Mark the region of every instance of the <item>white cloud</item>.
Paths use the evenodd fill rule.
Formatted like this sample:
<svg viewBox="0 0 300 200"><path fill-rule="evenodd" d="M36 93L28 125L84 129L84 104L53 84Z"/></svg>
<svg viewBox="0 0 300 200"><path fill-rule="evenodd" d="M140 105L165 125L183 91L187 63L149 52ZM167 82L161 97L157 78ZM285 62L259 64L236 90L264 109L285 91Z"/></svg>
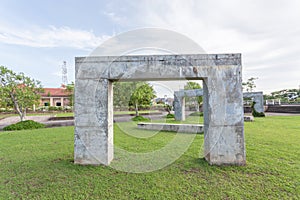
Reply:
<svg viewBox="0 0 300 200"><path fill-rule="evenodd" d="M296 0L282 1L284 0L272 0L260 1L246 0L242 1L238 0L215 1L207 0L196 1L190 0L185 1L177 0L167 1L141 1L135 2L127 20L138 27L159 27L177 31L184 34L194 40L200 45L209 53L242 53L244 78L255 77L259 77L259 81L257 81L257 90L263 90L267 92L285 87L292 88L297 88L300 83L300 61L299 57L300 51L300 1ZM118 13L116 4L114 12Z"/></svg>
<svg viewBox="0 0 300 200"><path fill-rule="evenodd" d="M25 30L14 27L0 25L0 43L29 46L32 47L68 47L80 49L91 50L95 48L105 40L110 37L106 35L102 36L96 36L92 31L80 30L71 28L66 26L62 27L49 26L46 28L37 27L35 26Z"/></svg>

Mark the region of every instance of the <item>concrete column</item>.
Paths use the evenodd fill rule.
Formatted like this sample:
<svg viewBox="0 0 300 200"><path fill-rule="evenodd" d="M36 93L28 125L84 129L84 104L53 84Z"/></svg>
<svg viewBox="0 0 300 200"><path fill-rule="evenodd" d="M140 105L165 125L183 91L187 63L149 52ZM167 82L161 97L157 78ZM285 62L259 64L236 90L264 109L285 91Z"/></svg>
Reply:
<svg viewBox="0 0 300 200"><path fill-rule="evenodd" d="M112 83L107 79L94 80L88 79L77 79L75 85L75 133L74 156L74 162L78 164L89 165L98 165L100 164L109 165L113 157L113 102L112 96L113 92Z"/></svg>
<svg viewBox="0 0 300 200"><path fill-rule="evenodd" d="M258 112L264 112L264 104L263 95L261 94L262 95L258 95L254 96L254 101L256 102L254 106L255 110Z"/></svg>
<svg viewBox="0 0 300 200"><path fill-rule="evenodd" d="M243 114L243 97L241 83L241 78L238 72L220 71L215 71L216 75L209 78L205 78L203 82L204 96L203 95L204 107L204 153L205 158L210 164L221 165L225 164L244 165L246 160L244 141Z"/></svg>
<svg viewBox="0 0 300 200"><path fill-rule="evenodd" d="M52 105L53 107L53 99L54 98L50 97L50 103L49 101L51 107Z"/></svg>
<svg viewBox="0 0 300 200"><path fill-rule="evenodd" d="M185 102L184 98L180 96L175 92L174 95L174 108L175 120L180 121L184 121L185 119Z"/></svg>

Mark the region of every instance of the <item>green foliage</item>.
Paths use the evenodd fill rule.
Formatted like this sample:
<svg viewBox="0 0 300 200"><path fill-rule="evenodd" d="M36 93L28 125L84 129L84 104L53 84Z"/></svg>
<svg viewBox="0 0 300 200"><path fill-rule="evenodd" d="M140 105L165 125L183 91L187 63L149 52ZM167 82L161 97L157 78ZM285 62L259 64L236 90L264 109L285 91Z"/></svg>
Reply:
<svg viewBox="0 0 300 200"><path fill-rule="evenodd" d="M203 112L194 112L189 115L190 116L203 116Z"/></svg>
<svg viewBox="0 0 300 200"><path fill-rule="evenodd" d="M171 118L175 118L174 114L170 114L170 113L166 115L166 118L170 119Z"/></svg>
<svg viewBox="0 0 300 200"><path fill-rule="evenodd" d="M252 92L254 89L255 87L256 89L256 85L254 81L258 79L259 78L257 78L252 77L248 79L247 82L243 82L242 85L244 91L248 92Z"/></svg>
<svg viewBox="0 0 300 200"><path fill-rule="evenodd" d="M127 107L129 106L130 98L134 91L140 86L144 84L146 84L146 82L113 82L113 105L116 107Z"/></svg>
<svg viewBox="0 0 300 200"><path fill-rule="evenodd" d="M197 89L201 89L201 85L199 83L190 81L184 86L184 90L190 90ZM202 96L198 96L200 97L185 97L185 102L188 104L194 101L198 101L197 102L199 106L199 109L202 104L203 99Z"/></svg>
<svg viewBox="0 0 300 200"><path fill-rule="evenodd" d="M130 120L135 121L150 121L150 119L148 118L146 118L142 116L136 116L134 117Z"/></svg>
<svg viewBox="0 0 300 200"><path fill-rule="evenodd" d="M30 129L34 129L45 128L45 125L34 121L32 120L26 120L24 121L18 122L18 123L7 126L2 129L5 131L22 130Z"/></svg>
<svg viewBox="0 0 300 200"><path fill-rule="evenodd" d="M147 83L145 83L141 85L136 89L135 89L130 98L129 105L130 106L135 106L136 116L139 116L138 111L141 105L146 105L150 106L152 99L156 97L155 92L152 86L151 86Z"/></svg>
<svg viewBox="0 0 300 200"><path fill-rule="evenodd" d="M257 103L253 101L251 105L252 113L253 117L265 117L265 114L262 112L257 112L254 106L254 105Z"/></svg>
<svg viewBox="0 0 300 200"><path fill-rule="evenodd" d="M155 92L152 86L151 87L148 83L144 83L134 90L130 98L129 105L136 105L134 104L143 105L148 105L148 107L151 103L152 99L156 97Z"/></svg>
<svg viewBox="0 0 300 200"><path fill-rule="evenodd" d="M67 85L66 88L65 92L68 94L69 98L69 104L70 106L74 106L74 93L75 85L73 81L72 83Z"/></svg>
<svg viewBox="0 0 300 200"><path fill-rule="evenodd" d="M48 111L61 111L63 108L64 107L58 106L49 106L48 109Z"/></svg>
<svg viewBox="0 0 300 200"><path fill-rule="evenodd" d="M26 115L26 109L33 106L35 104L39 104L40 94L43 90L40 81L35 80L28 77L23 73L18 74L7 68L3 66L0 66L0 94L1 100L0 98L1 103L0 103L3 107L3 104L9 105L13 105L15 110L19 115L22 122Z"/></svg>

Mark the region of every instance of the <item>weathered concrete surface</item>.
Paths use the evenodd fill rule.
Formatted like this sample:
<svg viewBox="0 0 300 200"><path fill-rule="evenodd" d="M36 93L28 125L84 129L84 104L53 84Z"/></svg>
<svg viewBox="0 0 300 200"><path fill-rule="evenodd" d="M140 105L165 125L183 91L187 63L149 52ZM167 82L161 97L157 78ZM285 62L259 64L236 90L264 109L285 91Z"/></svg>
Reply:
<svg viewBox="0 0 300 200"><path fill-rule="evenodd" d="M195 89L191 90L183 90L175 91L174 94L174 108L175 120L182 121L186 120L185 119L185 97L192 97L203 96L203 90L201 89Z"/></svg>
<svg viewBox="0 0 300 200"><path fill-rule="evenodd" d="M264 112L264 107L263 92L246 92L244 93L243 94L243 98L253 98L253 101L257 103L254 106L254 107L257 112Z"/></svg>
<svg viewBox="0 0 300 200"><path fill-rule="evenodd" d="M158 123L148 123L142 122L137 125L139 129L151 130L168 131L178 132L185 133L203 133L204 131L204 125L196 124L176 124Z"/></svg>
<svg viewBox="0 0 300 200"><path fill-rule="evenodd" d="M75 59L76 76L75 85L75 139L74 162L80 164L103 164L108 165L113 158L113 132L112 81L119 80L129 81L142 80L194 80L199 79L203 80L204 117L204 133L205 139L204 152L206 160L211 164L231 164L242 165L246 162L244 138L243 103L241 81L241 54L197 54L195 55L153 55L149 56L93 57L81 57Z"/></svg>
<svg viewBox="0 0 300 200"><path fill-rule="evenodd" d="M196 89L192 90L185 90L175 91L174 94L174 109L175 119L179 121L184 121L185 119L185 97L194 97L203 96L203 90L201 89ZM253 98L253 102L254 100L256 103L254 106L257 112L264 112L264 105L263 96L263 92L245 92L247 93L243 93L243 98Z"/></svg>

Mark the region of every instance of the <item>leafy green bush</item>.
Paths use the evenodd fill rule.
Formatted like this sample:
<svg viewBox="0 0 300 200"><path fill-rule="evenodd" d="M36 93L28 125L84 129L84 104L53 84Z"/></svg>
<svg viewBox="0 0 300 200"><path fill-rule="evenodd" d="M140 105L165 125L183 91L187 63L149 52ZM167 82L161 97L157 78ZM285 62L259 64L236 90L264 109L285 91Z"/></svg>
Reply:
<svg viewBox="0 0 300 200"><path fill-rule="evenodd" d="M28 129L34 129L45 128L45 125L34 121L32 120L25 120L27 121L22 121L15 124L12 124L3 128L4 131L23 130Z"/></svg>
<svg viewBox="0 0 300 200"><path fill-rule="evenodd" d="M203 112L194 112L189 115L190 116L203 116Z"/></svg>
<svg viewBox="0 0 300 200"><path fill-rule="evenodd" d="M62 107L58 106L49 106L48 110L51 111L61 111L62 109Z"/></svg>
<svg viewBox="0 0 300 200"><path fill-rule="evenodd" d="M137 116L135 117L134 117L130 120L135 121L150 121L150 119L148 118L146 118L142 116Z"/></svg>
<svg viewBox="0 0 300 200"><path fill-rule="evenodd" d="M257 112L254 107L254 105L257 103L253 101L252 106L251 104L252 113L253 117L265 117L265 116L264 112Z"/></svg>
<svg viewBox="0 0 300 200"><path fill-rule="evenodd" d="M168 114L167 113L166 118L175 118L174 114Z"/></svg>

